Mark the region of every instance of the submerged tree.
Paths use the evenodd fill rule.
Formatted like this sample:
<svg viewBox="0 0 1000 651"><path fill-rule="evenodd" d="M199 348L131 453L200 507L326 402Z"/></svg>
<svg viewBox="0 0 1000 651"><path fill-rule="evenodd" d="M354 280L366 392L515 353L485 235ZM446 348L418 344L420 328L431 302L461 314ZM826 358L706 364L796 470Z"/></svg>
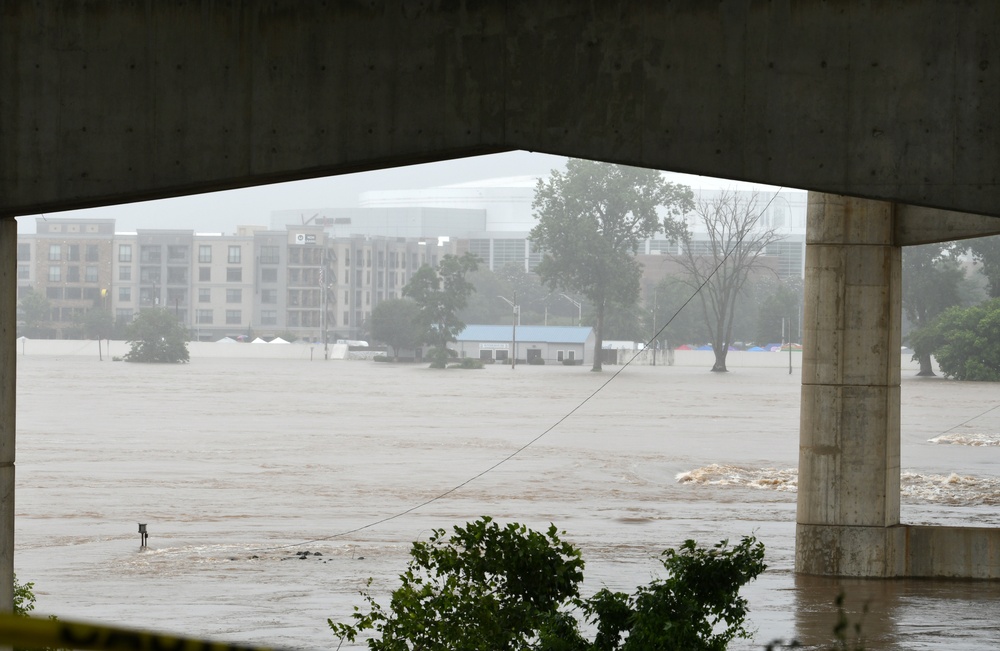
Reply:
<svg viewBox="0 0 1000 651"><path fill-rule="evenodd" d="M460 257L450 254L444 256L436 269L428 265L422 266L403 289L403 296L413 299L419 307L417 318L423 330L422 341L434 346L431 367L445 368L448 358L447 343L454 341L465 325L456 315L467 303L468 297L475 289L465 276L478 268L479 258L469 252Z"/></svg>
<svg viewBox="0 0 1000 651"><path fill-rule="evenodd" d="M930 326L923 328L912 336L915 353L934 355L943 374L960 380L1000 382L1000 299L993 299L978 305L965 308L954 306L941 313Z"/></svg>
<svg viewBox="0 0 1000 651"><path fill-rule="evenodd" d="M544 254L536 270L543 282L552 289L582 294L593 306L596 322L593 370L600 371L602 346L606 331L605 320L610 309L628 310L637 304L640 291L641 264L634 258L639 243L665 227L668 235L680 235L681 227L675 219L693 206L691 189L686 186L666 182L658 171L583 160L569 159L564 174L554 169L549 180L539 180L536 187L533 208L538 221L529 238Z"/></svg>
<svg viewBox="0 0 1000 651"><path fill-rule="evenodd" d="M135 319L126 328L127 341L131 346L130 350L124 357L125 361L151 363L180 363L189 361L189 352L187 346L188 332L171 311L163 308L149 308L141 311Z"/></svg>
<svg viewBox="0 0 1000 651"><path fill-rule="evenodd" d="M761 267L761 258L769 245L783 238L775 229L762 227L759 223L761 213L756 192L744 197L734 191L722 191L712 199L700 201L694 211L699 227L706 231L707 241L696 245L687 229L682 235L682 253L677 256L678 261L688 274L688 283L692 290L697 290L703 316L715 357L712 372L727 372L726 359L729 347L733 340L733 326L736 314L736 303L752 272Z"/></svg>
<svg viewBox="0 0 1000 651"><path fill-rule="evenodd" d="M372 334L375 340L387 344L392 350L394 359L398 360L399 352L401 348L412 349L420 345L424 332L423 327L418 323L419 307L415 300L405 299L390 299L382 301L373 309L371 318L372 326Z"/></svg>
<svg viewBox="0 0 1000 651"><path fill-rule="evenodd" d="M922 342L912 358L919 362L919 376L934 376L930 354L917 332L930 326L936 317L946 309L960 303L959 285L964 277L964 272L956 256L957 252L953 242L946 242L906 247L902 253L902 307L916 338L909 343Z"/></svg>

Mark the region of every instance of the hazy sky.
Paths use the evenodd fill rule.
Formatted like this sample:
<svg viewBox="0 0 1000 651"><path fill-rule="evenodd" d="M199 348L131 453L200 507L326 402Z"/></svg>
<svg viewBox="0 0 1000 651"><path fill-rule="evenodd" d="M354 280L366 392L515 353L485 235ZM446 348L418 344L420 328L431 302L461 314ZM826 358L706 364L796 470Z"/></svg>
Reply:
<svg viewBox="0 0 1000 651"><path fill-rule="evenodd" d="M250 224L269 225L271 211L283 210L356 206L359 193L380 190L418 189L499 177L533 175L547 176L551 170L564 168L564 157L518 151L507 153L303 181L267 185L252 188L51 214L53 216L76 218L115 218L117 232L134 231L138 228L164 228L191 229L201 232L234 232L237 226ZM36 216L18 217L18 228L21 233L35 233Z"/></svg>
<svg viewBox="0 0 1000 651"><path fill-rule="evenodd" d="M244 189L50 214L54 216L74 218L114 218L117 232L134 232L137 228L190 229L199 232L234 233L238 225L270 225L271 211L349 207L358 206L358 195L365 191L419 189L510 176L548 176L553 169L564 169L566 158L559 156L519 151L311 180L267 185ZM679 175L675 180L699 187L746 185L728 181ZM17 218L20 233L35 233L36 215Z"/></svg>

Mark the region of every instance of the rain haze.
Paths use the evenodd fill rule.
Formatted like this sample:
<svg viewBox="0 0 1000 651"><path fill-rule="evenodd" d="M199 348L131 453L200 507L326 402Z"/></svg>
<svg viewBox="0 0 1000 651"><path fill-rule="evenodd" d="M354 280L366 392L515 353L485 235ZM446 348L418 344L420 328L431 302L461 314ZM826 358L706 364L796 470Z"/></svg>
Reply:
<svg viewBox="0 0 1000 651"><path fill-rule="evenodd" d="M336 646L325 620L347 621L368 576L383 604L405 565L409 542L485 514L542 528L553 522L584 552L588 593L605 586L629 592L656 573L658 553L691 537L706 545L752 533L766 544L769 570L746 591L758 637L735 648L760 648L774 637L822 642L834 624L833 598L844 589L854 612L870 608L863 625L870 648L987 649L1000 637L1000 586L988 582L854 581L794 575L796 468L798 458L800 359L780 353L731 352L729 374L708 373L712 352L678 349L675 365L613 365L596 375L586 366L488 366L482 370L434 371L421 364L377 364L365 359L324 359L319 343L267 349L193 342L189 365L116 364L100 359L94 341L28 341L18 356L18 481L16 569L20 579L36 582L39 613L306 650ZM1000 429L994 385L914 378L915 365L903 354L903 519L909 523L998 526ZM115 230L170 229L233 233L240 224L270 224L272 211L355 207L361 192L431 188L508 177L545 176L566 164L563 157L514 153L61 214L58 218L115 219ZM738 186L725 181L688 177L701 188ZM137 522L149 526L149 547L140 549ZM36 215L18 220L23 233L33 233ZM116 340L107 354L119 356L128 349Z"/></svg>

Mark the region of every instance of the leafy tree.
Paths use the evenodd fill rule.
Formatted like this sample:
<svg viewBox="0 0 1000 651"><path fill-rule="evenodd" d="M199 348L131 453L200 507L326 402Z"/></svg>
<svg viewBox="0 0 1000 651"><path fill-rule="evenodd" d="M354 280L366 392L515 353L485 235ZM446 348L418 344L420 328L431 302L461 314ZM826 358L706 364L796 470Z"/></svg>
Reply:
<svg viewBox="0 0 1000 651"><path fill-rule="evenodd" d="M744 341L751 341L757 344L763 344L781 342L783 333L789 342L796 341L799 330L799 315L803 300L804 289L802 278L789 278L781 279L765 274L750 280L748 307L752 313L752 329L746 334L740 334Z"/></svg>
<svg viewBox="0 0 1000 651"><path fill-rule="evenodd" d="M916 331L929 327L936 317L946 309L959 303L959 285L965 275L957 258L957 251L952 241L903 248L902 257L902 307L911 327ZM920 352L913 355L913 359L919 362L919 376L934 376L931 355L924 346L920 346Z"/></svg>
<svg viewBox="0 0 1000 651"><path fill-rule="evenodd" d="M941 313L931 325L912 334L911 339L916 354L934 355L943 374L960 380L979 381L1000 381L1000 299L993 299L979 305L965 308L954 306Z"/></svg>
<svg viewBox="0 0 1000 651"><path fill-rule="evenodd" d="M101 307L94 307L85 312L80 321L79 325L84 337L88 339L104 339L110 337L114 329L114 320L109 309Z"/></svg>
<svg viewBox="0 0 1000 651"><path fill-rule="evenodd" d="M412 299L419 305L418 321L423 330L422 341L434 346L431 366L435 368L445 368L448 358L447 343L455 340L466 325L456 315L465 306L474 288L465 275L477 270L479 259L470 252L460 257L450 254L443 256L437 269L424 265L412 276L410 282L403 288L402 295Z"/></svg>
<svg viewBox="0 0 1000 651"><path fill-rule="evenodd" d="M967 241L965 245L988 282L989 298L1000 298L1000 235L988 237L978 238Z"/></svg>
<svg viewBox="0 0 1000 651"><path fill-rule="evenodd" d="M14 588L13 614L21 616L28 616L35 608L35 596L33 591L34 583L32 582L19 583L15 573L13 590Z"/></svg>
<svg viewBox="0 0 1000 651"><path fill-rule="evenodd" d="M413 349L420 345L423 333L423 329L418 322L419 307L416 302L410 299L390 299L380 302L374 309L371 316L373 337L377 341L383 342L392 348L394 358L398 361L399 349L404 348Z"/></svg>
<svg viewBox="0 0 1000 651"><path fill-rule="evenodd" d="M407 570L401 576L401 586L392 593L389 608L385 609L367 592L361 593L368 606L367 613L356 607L351 624L327 622L337 636L354 642L359 634L374 632L367 646L374 651L430 649L452 651L536 649L540 651L650 651L664 650L721 651L730 640L750 635L744 625L748 609L746 600L738 595L741 587L765 570L763 545L748 536L731 549L725 541L707 550L688 539L679 550L667 549L660 559L668 575L628 594L603 590L587 600L578 596L584 565L579 549L561 540L554 525L544 535L514 523L502 526L485 517L455 530L447 540L443 528L434 531L428 543L414 542ZM595 629L593 640L584 636L578 615Z"/></svg>
<svg viewBox="0 0 1000 651"><path fill-rule="evenodd" d="M606 331L605 318L610 310L628 308L636 304L639 298L641 266L634 256L639 243L665 227L669 234L679 234L682 228L675 219L693 206L692 193L689 187L666 182L658 171L573 159L567 161L566 174L553 169L551 179L538 181L532 206L539 221L528 238L545 253L536 270L544 284L555 290L570 291L583 294L593 306L596 318L596 335L593 370L601 371L601 350ZM667 213L661 226L659 210Z"/></svg>
<svg viewBox="0 0 1000 651"><path fill-rule="evenodd" d="M24 332L26 336L36 336L41 324L49 321L51 313L51 305L48 299L40 293L36 292L32 289L28 289L22 296L19 302L23 316L24 324Z"/></svg>
<svg viewBox="0 0 1000 651"><path fill-rule="evenodd" d="M674 348L682 344L704 343L704 323L698 311L698 304L692 300L692 291L686 280L675 276L666 276L654 288L649 318L653 321L647 325L650 333L661 332L658 336L662 346Z"/></svg>
<svg viewBox="0 0 1000 651"><path fill-rule="evenodd" d="M759 227L758 195L754 193L745 198L735 191L722 191L715 198L700 201L694 210L697 220L707 233L707 247L695 246L690 233L686 228L682 234L683 252L676 258L688 274L688 282L692 290L697 290L703 316L715 357L712 372L727 372L726 359L730 344L734 341L733 328L736 315L736 304L752 272L761 266L761 258L768 245L783 238L773 229Z"/></svg>
<svg viewBox="0 0 1000 651"><path fill-rule="evenodd" d="M124 357L125 361L155 363L177 363L189 361L189 354L187 346L188 332L178 321L172 312L163 308L143 309L139 314L126 328L127 341L131 344L130 350Z"/></svg>

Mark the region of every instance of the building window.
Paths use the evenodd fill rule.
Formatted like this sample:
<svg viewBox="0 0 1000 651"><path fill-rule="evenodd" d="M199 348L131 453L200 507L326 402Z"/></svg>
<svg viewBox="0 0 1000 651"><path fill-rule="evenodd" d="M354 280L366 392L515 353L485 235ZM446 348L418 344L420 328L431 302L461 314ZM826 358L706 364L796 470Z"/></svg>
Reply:
<svg viewBox="0 0 1000 651"><path fill-rule="evenodd" d="M79 270L79 266L67 266L66 282L70 282L75 283L80 281Z"/></svg>
<svg viewBox="0 0 1000 651"><path fill-rule="evenodd" d="M211 302L211 292L210 288L198 288L198 301L201 303L207 303Z"/></svg>
<svg viewBox="0 0 1000 651"><path fill-rule="evenodd" d="M89 283L98 281L98 271L97 267L92 265L85 266L85 281Z"/></svg>
<svg viewBox="0 0 1000 651"><path fill-rule="evenodd" d="M235 246L228 246L228 258L227 260L229 264L241 264L241 247L237 245Z"/></svg>
<svg viewBox="0 0 1000 651"><path fill-rule="evenodd" d="M68 300L78 300L82 298L82 288L78 287L66 287L63 297Z"/></svg>
<svg viewBox="0 0 1000 651"><path fill-rule="evenodd" d="M131 266L120 266L119 269L119 281L131 281L132 276L131 273Z"/></svg>
<svg viewBox="0 0 1000 651"><path fill-rule="evenodd" d="M261 246L260 251L260 264L279 264L279 246L269 246Z"/></svg>
<svg viewBox="0 0 1000 651"><path fill-rule="evenodd" d="M116 308L116 321L120 323L126 323L132 321L133 311L131 308Z"/></svg>
<svg viewBox="0 0 1000 651"><path fill-rule="evenodd" d="M188 280L187 269L186 267L168 267L167 280L168 284L186 284Z"/></svg>
<svg viewBox="0 0 1000 651"><path fill-rule="evenodd" d="M129 244L120 244L119 249L118 258L119 262L130 263L132 260L132 246Z"/></svg>
<svg viewBox="0 0 1000 651"><path fill-rule="evenodd" d="M228 267L227 270L227 282L242 282L242 267Z"/></svg>
<svg viewBox="0 0 1000 651"><path fill-rule="evenodd" d="M48 270L48 278L49 282L61 282L62 278L61 270L62 272L61 266L50 266Z"/></svg>
<svg viewBox="0 0 1000 651"><path fill-rule="evenodd" d="M261 310L261 319L260 321L261 325L277 325L277 310Z"/></svg>
<svg viewBox="0 0 1000 651"><path fill-rule="evenodd" d="M48 260L51 261L61 261L61 245L55 244L49 245Z"/></svg>
<svg viewBox="0 0 1000 651"><path fill-rule="evenodd" d="M23 261L25 262L30 261L31 256L30 253L30 244L26 243L19 243L17 246L17 261Z"/></svg>
<svg viewBox="0 0 1000 651"><path fill-rule="evenodd" d="M226 303L238 303L242 302L242 289L226 289Z"/></svg>
<svg viewBox="0 0 1000 651"><path fill-rule="evenodd" d="M278 291L275 289L261 289L261 304L276 304L277 302Z"/></svg>
<svg viewBox="0 0 1000 651"><path fill-rule="evenodd" d="M211 267L199 267L199 282L209 282L211 278Z"/></svg>
<svg viewBox="0 0 1000 651"><path fill-rule="evenodd" d="M241 323L241 310L226 310L226 324L231 325L237 325Z"/></svg>
<svg viewBox="0 0 1000 651"><path fill-rule="evenodd" d="M100 296L100 292L99 288L95 287L83 287L83 298L87 300L97 300Z"/></svg>
<svg viewBox="0 0 1000 651"><path fill-rule="evenodd" d="M68 255L67 257L68 261L80 261L79 245L68 245Z"/></svg>
<svg viewBox="0 0 1000 651"><path fill-rule="evenodd" d="M119 287L119 294L118 298L119 302L131 302L131 287Z"/></svg>
<svg viewBox="0 0 1000 651"><path fill-rule="evenodd" d="M196 323L201 324L213 324L213 311L210 309L200 309L196 311Z"/></svg>
<svg viewBox="0 0 1000 651"><path fill-rule="evenodd" d="M140 267L140 282L143 284L155 284L161 282L161 267Z"/></svg>
<svg viewBox="0 0 1000 651"><path fill-rule="evenodd" d="M20 279L25 279L25 280L30 278L30 265L17 265L17 278Z"/></svg>
<svg viewBox="0 0 1000 651"><path fill-rule="evenodd" d="M85 254L85 260L89 262L95 262L99 260L99 253L97 245L89 244L91 245L86 245Z"/></svg>
<svg viewBox="0 0 1000 651"><path fill-rule="evenodd" d="M159 264L161 261L161 246L157 245L145 245L140 247L140 263L152 263Z"/></svg>
<svg viewBox="0 0 1000 651"><path fill-rule="evenodd" d="M46 297L49 299L59 300L63 298L63 288L58 286L54 287L46 287Z"/></svg>
<svg viewBox="0 0 1000 651"><path fill-rule="evenodd" d="M199 245L199 254L198 263L212 263L212 249L211 245Z"/></svg>
<svg viewBox="0 0 1000 651"><path fill-rule="evenodd" d="M169 245L167 253L168 255L168 262L187 262L188 256L188 247L185 245Z"/></svg>
<svg viewBox="0 0 1000 651"><path fill-rule="evenodd" d="M557 361L561 363L564 359L564 352L563 350L559 350L558 352L557 350Z"/></svg>
<svg viewBox="0 0 1000 651"><path fill-rule="evenodd" d="M182 303L187 304L187 288L167 288L167 305L177 307Z"/></svg>
<svg viewBox="0 0 1000 651"><path fill-rule="evenodd" d="M261 271L261 281L265 283L276 283L278 276L278 268L263 268Z"/></svg>

